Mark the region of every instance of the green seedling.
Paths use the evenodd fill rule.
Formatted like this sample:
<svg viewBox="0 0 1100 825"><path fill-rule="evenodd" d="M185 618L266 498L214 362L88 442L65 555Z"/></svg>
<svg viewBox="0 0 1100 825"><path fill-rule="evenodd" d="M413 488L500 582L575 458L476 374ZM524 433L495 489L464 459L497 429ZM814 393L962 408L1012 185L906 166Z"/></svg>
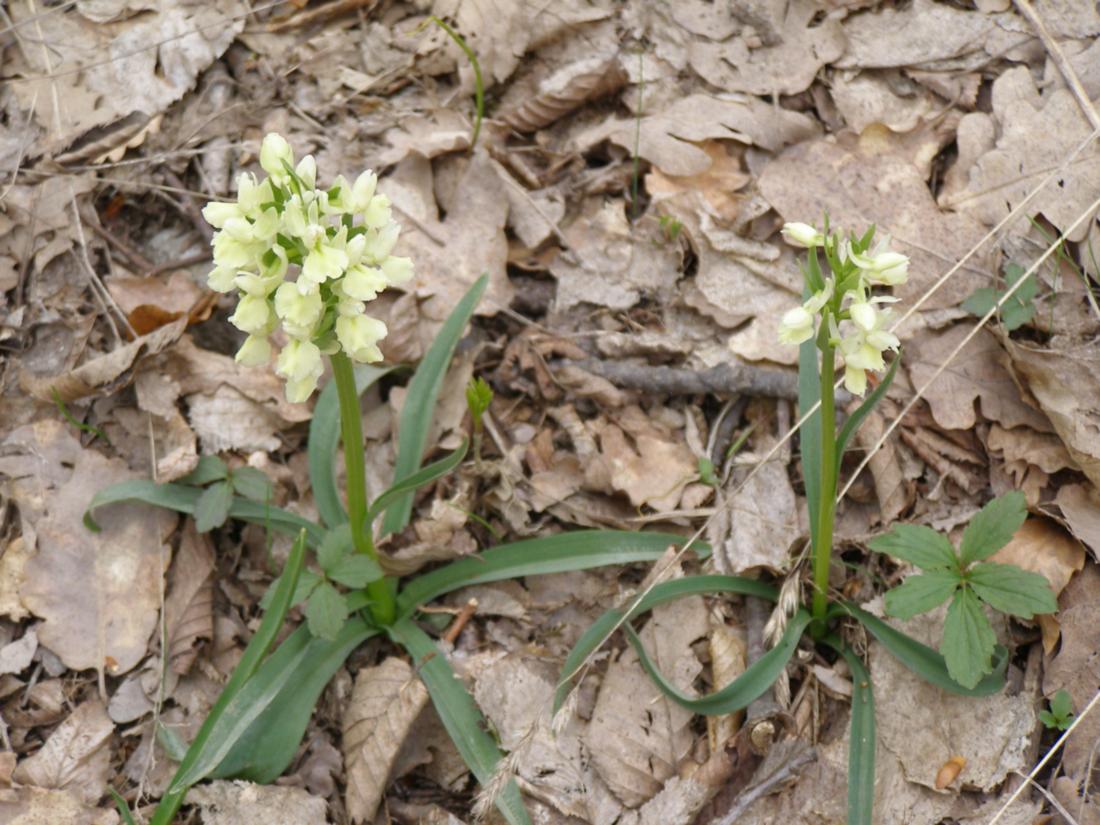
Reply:
<svg viewBox="0 0 1100 825"><path fill-rule="evenodd" d="M1049 709L1040 711L1039 718L1045 727L1052 730L1065 731L1070 727L1074 719L1071 695L1064 689L1060 689L1050 701Z"/></svg>
<svg viewBox="0 0 1100 825"><path fill-rule="evenodd" d="M1036 311L1034 300L1038 293L1038 282L1033 272L998 309L1001 324L1007 332L1012 332L1027 323L1033 318ZM1005 288L985 287L977 289L962 305L965 310L980 318L993 309L1004 296L1008 292L1024 277L1026 270L1017 264L1009 263L1004 268Z"/></svg>

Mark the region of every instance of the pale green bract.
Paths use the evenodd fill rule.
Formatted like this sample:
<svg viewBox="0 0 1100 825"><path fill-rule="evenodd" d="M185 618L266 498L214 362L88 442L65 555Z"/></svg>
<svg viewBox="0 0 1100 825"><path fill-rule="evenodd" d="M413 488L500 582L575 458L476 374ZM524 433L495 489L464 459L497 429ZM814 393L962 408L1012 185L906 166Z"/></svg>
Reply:
<svg viewBox="0 0 1100 825"><path fill-rule="evenodd" d="M279 328L289 339L277 357L275 371L287 381L286 392L290 402L305 402L316 389L323 372L322 356L342 351L355 362L368 363L383 359L378 345L388 332L384 323L366 313L366 304L388 287L408 282L413 274L412 260L392 254L401 229L393 219L388 197L376 192L377 176L366 170L352 184L339 175L328 189L318 189L315 158L307 156L297 163L288 141L273 132L263 139L259 162L268 176L259 182L250 172L238 176L236 203L210 202L203 210L204 217L217 231L212 240L214 267L207 284L216 292L240 292L240 300L230 322L248 335L235 360L250 367L269 363L272 357L271 335Z"/></svg>

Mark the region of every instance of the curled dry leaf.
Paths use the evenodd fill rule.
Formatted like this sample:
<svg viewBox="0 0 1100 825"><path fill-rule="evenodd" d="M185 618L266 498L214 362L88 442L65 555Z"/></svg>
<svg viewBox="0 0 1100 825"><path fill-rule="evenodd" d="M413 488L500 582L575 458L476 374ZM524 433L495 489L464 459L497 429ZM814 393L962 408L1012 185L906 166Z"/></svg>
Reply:
<svg viewBox="0 0 1100 825"><path fill-rule="evenodd" d="M637 807L656 795L667 780L676 775L691 749L694 737L690 727L693 714L666 698L646 675L633 650L629 648L610 664L604 677L585 739L598 773L626 807ZM657 607L640 635L654 664L681 690L690 691L701 667L689 645L706 634L708 627L707 610L701 597L691 597Z"/></svg>
<svg viewBox="0 0 1100 825"><path fill-rule="evenodd" d="M110 765L109 740L115 729L101 702L92 700L78 706L69 717L52 732L43 746L35 754L19 763L12 777L19 783L44 788L68 791L88 804L94 804L105 794Z"/></svg>
<svg viewBox="0 0 1100 825"><path fill-rule="evenodd" d="M159 353L178 339L186 326L187 319L181 318L106 354L92 359L64 375L50 377L36 376L24 371L20 375L20 385L27 392L39 400L52 402L55 390L61 400L67 402L97 394L110 394L127 385L133 377L135 365L143 358Z"/></svg>
<svg viewBox="0 0 1100 825"><path fill-rule="evenodd" d="M241 781L232 782L221 780L198 785L188 793L188 802L201 808L203 825L254 825L259 822L268 825L328 825L326 801L299 788L276 786L264 786Z"/></svg>
<svg viewBox="0 0 1100 825"><path fill-rule="evenodd" d="M199 646L213 638L214 573L215 569L213 548L210 539L196 531L193 520L187 519L181 536L179 549L175 555L169 574L168 592L165 601L165 622L167 634L167 654L171 671L181 675L187 673L196 657Z"/></svg>
<svg viewBox="0 0 1100 825"><path fill-rule="evenodd" d="M1100 561L1100 496L1095 487L1085 484L1063 485L1059 490L1055 502L1059 507L1065 520L1074 536L1092 550L1094 561Z"/></svg>
<svg viewBox="0 0 1100 825"><path fill-rule="evenodd" d="M386 788L392 768L410 729L428 700L427 690L406 661L390 656L378 666L362 669L356 678L351 698L343 715L343 745L347 775L346 803L352 822L372 821Z"/></svg>
<svg viewBox="0 0 1100 825"><path fill-rule="evenodd" d="M597 56L582 60L563 66L543 81L534 95L515 108L500 115L501 120L519 132L531 132L544 128L588 101L600 98L621 88L627 79L617 56L610 59Z"/></svg>
<svg viewBox="0 0 1100 825"><path fill-rule="evenodd" d="M37 634L32 626L18 639L0 647L0 675L9 674L18 674L30 665L38 646Z"/></svg>

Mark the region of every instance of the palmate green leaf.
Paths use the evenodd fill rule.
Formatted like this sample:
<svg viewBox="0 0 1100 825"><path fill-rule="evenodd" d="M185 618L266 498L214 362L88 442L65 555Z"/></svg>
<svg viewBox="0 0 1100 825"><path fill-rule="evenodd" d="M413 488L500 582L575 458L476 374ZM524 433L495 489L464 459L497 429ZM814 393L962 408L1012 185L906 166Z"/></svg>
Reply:
<svg viewBox="0 0 1100 825"><path fill-rule="evenodd" d="M869 548L907 562L927 571L951 569L958 570L958 560L951 544L943 535L924 525L898 524L889 532L874 538L868 544Z"/></svg>
<svg viewBox="0 0 1100 825"><path fill-rule="evenodd" d="M840 653L847 663L852 674L853 690L850 721L847 825L872 825L875 782L876 726L871 677L861 658L835 636L829 636L824 640Z"/></svg>
<svg viewBox="0 0 1100 825"><path fill-rule="evenodd" d="M310 426L308 445L308 460L311 486L318 511L325 524L332 527L347 521L347 514L337 488L334 466L341 430L339 415L339 402L335 381L330 381L321 392L314 410ZM360 395L376 382L396 368L392 366L357 365L354 370L356 390Z"/></svg>
<svg viewBox="0 0 1100 825"><path fill-rule="evenodd" d="M100 490L91 501L84 517L85 526L96 533L100 529L94 520L94 513L101 507L124 502L140 502L191 515L195 514L197 502L204 491L197 488L176 483L160 484L144 479L134 479L116 484ZM258 524L293 536L305 529L308 546L317 546L323 538L323 531L318 525L284 509L234 496L229 511L229 517Z"/></svg>
<svg viewBox="0 0 1100 825"><path fill-rule="evenodd" d="M209 773L233 743L232 719L243 711L240 696L256 672L279 632L288 610L305 558L305 537L303 531L293 546L269 608L238 663L179 766L167 794L176 797L175 806L189 787Z"/></svg>
<svg viewBox="0 0 1100 825"><path fill-rule="evenodd" d="M229 482L223 481L211 485L203 490L196 502L194 514L196 530L201 533L206 532L223 525L228 518L233 498L233 490Z"/></svg>
<svg viewBox="0 0 1100 825"><path fill-rule="evenodd" d="M964 531L960 546L960 555L963 566L987 558L1006 544L1025 521L1027 516L1026 498L1021 491L1012 491L990 501L971 519Z"/></svg>
<svg viewBox="0 0 1100 825"><path fill-rule="evenodd" d="M346 622L349 612L345 597L330 583L322 581L314 589L308 599L305 610L305 615L310 633L314 636L329 640L335 640Z"/></svg>
<svg viewBox="0 0 1100 825"><path fill-rule="evenodd" d="M1026 571L1016 566L989 562L983 562L973 566L967 573L967 581L980 599L1001 612L1028 619L1037 614L1055 613L1058 608L1057 600L1046 578L1037 573Z"/></svg>
<svg viewBox="0 0 1100 825"><path fill-rule="evenodd" d="M372 524L377 517L389 508L420 488L453 471L465 457L468 447L468 441L464 438L461 445L449 455L424 467L391 486L371 503L367 515L367 524Z"/></svg>
<svg viewBox="0 0 1100 825"><path fill-rule="evenodd" d="M901 359L901 353L899 350L879 384L849 417L839 432L837 438L837 455L842 456L850 440L864 420L877 405L886 394L896 375L897 369Z"/></svg>
<svg viewBox="0 0 1100 825"><path fill-rule="evenodd" d="M905 620L934 609L948 600L959 586L961 582L959 573L949 570L935 570L907 577L901 585L887 592L884 599L886 611L890 616Z"/></svg>
<svg viewBox="0 0 1100 825"><path fill-rule="evenodd" d="M225 480L228 476L228 467L222 459L213 455L209 455L200 457L194 470L178 480L179 483L192 486L204 486L212 481Z"/></svg>
<svg viewBox="0 0 1100 825"><path fill-rule="evenodd" d="M270 501L273 495L273 489L271 481L261 470L248 466L244 466L232 471L230 477L233 490L248 499L259 502Z"/></svg>
<svg viewBox="0 0 1100 825"><path fill-rule="evenodd" d="M590 569L603 566L656 560L671 546L681 546L685 540L682 536L661 533L606 530L582 530L505 544L461 559L409 581L398 598L398 616L410 616L418 607L460 587L527 576ZM710 548L705 543L697 542L691 546L700 557L709 556Z"/></svg>
<svg viewBox="0 0 1100 825"><path fill-rule="evenodd" d="M316 551L317 562L326 573L353 550L353 542L349 523L345 522L328 530Z"/></svg>
<svg viewBox="0 0 1100 825"><path fill-rule="evenodd" d="M458 342L488 284L488 275L483 275L471 287L455 307L435 338L410 381L398 427L398 448L394 471L394 485L398 484L417 472L421 465L440 389ZM386 512L382 525L382 535L398 532L407 526L412 510L413 496L411 491L399 497Z"/></svg>
<svg viewBox="0 0 1100 825"><path fill-rule="evenodd" d="M385 575L377 562L365 554L357 553L345 556L326 572L332 580L351 588L358 589L363 588L371 582L381 579Z"/></svg>
<svg viewBox="0 0 1100 825"><path fill-rule="evenodd" d="M774 602L777 598L777 591L772 587L756 580L733 576L718 575L686 576L654 586L627 611L622 608L612 608L591 623L571 650L563 665L559 682L555 692L553 709L556 714L569 692L571 682L577 675L578 670L593 651L603 644L618 626L625 626L628 621L651 610L657 605L692 595L719 593L735 593L763 598Z"/></svg>
<svg viewBox="0 0 1100 825"><path fill-rule="evenodd" d="M957 592L948 609L941 648L950 675L960 685L966 688L974 688L984 676L993 670L992 660L996 644L996 636L979 600L968 587Z"/></svg>
<svg viewBox="0 0 1100 825"><path fill-rule="evenodd" d="M502 755L494 741L485 730L484 718L470 695L452 669L446 657L423 631L409 619L402 618L386 629L392 640L402 646L411 656L418 674L426 686L438 714L465 763L484 788L492 779ZM497 807L510 825L531 825L531 820L523 805L515 780L510 780L497 799Z"/></svg>
<svg viewBox="0 0 1100 825"><path fill-rule="evenodd" d="M332 641L312 636L307 627L300 627L288 637L255 674L242 697L242 703L257 703L249 709L252 720L237 737L210 775L214 778L240 778L263 784L274 782L293 761L322 691L350 654L366 640L380 632L358 616L352 616ZM349 596L349 606L354 610L362 607L362 601Z"/></svg>
<svg viewBox="0 0 1100 825"><path fill-rule="evenodd" d="M970 688L964 687L950 675L943 655L898 630L882 620L850 602L833 605L828 616L831 620L848 614L858 620L892 656L927 682L954 694L972 696L987 696L998 692L1004 687L1004 674L1008 661L1007 650L1000 646L996 648L992 673Z"/></svg>

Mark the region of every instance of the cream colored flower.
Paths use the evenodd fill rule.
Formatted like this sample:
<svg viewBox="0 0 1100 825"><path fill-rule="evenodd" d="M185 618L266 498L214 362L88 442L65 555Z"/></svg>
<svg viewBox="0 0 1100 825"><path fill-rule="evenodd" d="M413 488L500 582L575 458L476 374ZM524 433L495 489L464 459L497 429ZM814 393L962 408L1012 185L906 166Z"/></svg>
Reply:
<svg viewBox="0 0 1100 825"><path fill-rule="evenodd" d="M782 229L781 234L787 242L795 246L806 248L822 246L825 240L825 236L815 228L805 223L792 222L794 223L786 223Z"/></svg>
<svg viewBox="0 0 1100 825"><path fill-rule="evenodd" d="M241 299L234 314L229 319L232 324L242 331L251 334L266 334L270 331L274 318L269 304L266 298L246 294Z"/></svg>
<svg viewBox="0 0 1100 825"><path fill-rule="evenodd" d="M287 167L293 168L294 164L293 152L285 139L276 133L268 133L262 142L260 154L260 165L276 183L285 183L289 178Z"/></svg>
<svg viewBox="0 0 1100 825"><path fill-rule="evenodd" d="M376 362L382 360L382 354L377 344L387 333L386 325L382 321L363 314L339 317L336 322L336 333L341 346L353 360L364 363Z"/></svg>
<svg viewBox="0 0 1100 825"><path fill-rule="evenodd" d="M799 345L813 336L815 319L832 297L834 290L834 282L831 278L826 280L824 288L812 296L802 305L786 312L781 320L779 328L779 339L781 343L789 345Z"/></svg>
<svg viewBox="0 0 1100 825"><path fill-rule="evenodd" d="M276 289L274 301L276 315L282 320L288 333L296 337L305 338L311 336L323 313L323 302L319 291L303 293L296 283L284 282Z"/></svg>
<svg viewBox="0 0 1100 825"><path fill-rule="evenodd" d="M268 363L271 358L271 346L268 339L265 335L249 335L236 354L235 361L246 366L261 366Z"/></svg>

